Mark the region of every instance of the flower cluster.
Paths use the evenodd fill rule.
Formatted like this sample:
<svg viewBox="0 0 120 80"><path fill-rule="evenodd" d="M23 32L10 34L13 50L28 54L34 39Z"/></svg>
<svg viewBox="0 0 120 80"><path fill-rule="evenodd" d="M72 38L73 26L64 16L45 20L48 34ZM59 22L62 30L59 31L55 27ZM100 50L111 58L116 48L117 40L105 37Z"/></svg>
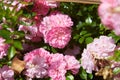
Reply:
<svg viewBox="0 0 120 80"><path fill-rule="evenodd" d="M119 24L120 18L120 1L118 0L101 0L102 3L100 5L98 9L98 12L100 17L103 24L110 29L113 29L116 34L119 35L120 35L120 22Z"/></svg>
<svg viewBox="0 0 120 80"><path fill-rule="evenodd" d="M47 16L46 16L50 8L54 8L58 6L58 4L54 1L50 2L43 0L36 0L32 1L34 4L33 8L32 10L37 14L34 17L33 21L36 23L32 24L34 25L29 26L19 25L19 31L24 31L26 35L25 38L34 42L38 42L41 41L41 37L43 37L45 42L45 43L49 43L49 45L55 48L63 48L67 45L70 40L71 36L71 26L73 26L73 23L71 19L68 15L63 14L58 11L52 12ZM30 24L32 21L28 21L30 20L25 18L20 18L20 21L26 22L25 23L30 25ZM29 2L28 0L27 2ZM46 17L43 17L44 16Z"/></svg>
<svg viewBox="0 0 120 80"><path fill-rule="evenodd" d="M98 70L96 63L96 60L94 59L106 59L114 54L114 49L115 51L116 46L113 39L110 37L104 36L100 36L99 39L94 39L94 41L92 43L88 44L86 50L85 48L82 54L81 62L81 66L85 69L87 69L85 70L89 73L92 73L92 70L96 71L97 70Z"/></svg>
<svg viewBox="0 0 120 80"><path fill-rule="evenodd" d="M25 72L23 73L31 79L32 78L41 78L46 77L48 76L52 78L52 80L65 80L65 75L67 71L67 70L71 70L73 73L74 74L78 73L80 66L79 61L76 60L75 57L67 55L65 56L62 55L64 54L55 53L57 54L51 54L47 51L42 48L38 48L40 49L36 49L30 52L25 55L24 60L26 63Z"/></svg>
<svg viewBox="0 0 120 80"><path fill-rule="evenodd" d="M98 18L95 23L91 14L86 14L87 10L88 12L97 6L93 6L88 9L82 5L81 4L80 11L75 11L73 7L77 10L79 8L78 4L70 3L63 3L59 6L59 1L51 0L0 0L0 12L1 10L0 17L0 80L6 80L23 79L31 80L34 79L41 79L62 80L71 79L75 77L75 79L81 78L84 79L89 79L90 75L86 73L92 73L92 71L96 71L95 75L101 76L105 79L109 77L116 80L120 78L120 46L118 46L120 39L120 37L115 35L109 30L102 27L98 22L100 22ZM120 16L120 0L100 0L101 2L98 8L98 14L101 18L101 22L108 28L113 30L117 35L120 35L120 22L119 24ZM93 37L97 37L102 34L107 36L101 36L98 38L93 39ZM72 19L76 19L74 21L74 26ZM88 25L94 27L87 27ZM95 33L99 30L98 34ZM107 35L111 36L113 37L108 37ZM93 42L89 43L89 42L93 40ZM68 15L63 13L68 13ZM69 16L71 14L72 18ZM79 58L80 62L77 60ZM115 38L115 41L112 39ZM81 18L77 18L81 16ZM85 49L86 43L87 45ZM73 28L71 27L76 26ZM92 30L95 29L96 31ZM77 75L75 74L80 73ZM14 74L15 71L15 76Z"/></svg>

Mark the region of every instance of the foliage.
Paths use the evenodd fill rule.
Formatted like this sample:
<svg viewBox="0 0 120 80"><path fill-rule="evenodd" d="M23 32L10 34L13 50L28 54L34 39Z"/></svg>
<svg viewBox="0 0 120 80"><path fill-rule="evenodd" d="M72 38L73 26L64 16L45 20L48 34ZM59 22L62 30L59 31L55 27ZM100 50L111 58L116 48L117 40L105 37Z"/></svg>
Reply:
<svg viewBox="0 0 120 80"><path fill-rule="evenodd" d="M16 12L14 8L12 11L9 8L10 5L5 5L2 0L2 2L0 2L0 25L4 29L0 30L0 36L2 36L10 46L8 51L8 55L2 59L0 61L0 67L2 67L4 65L11 65L11 62L14 57L20 53L21 53L22 56L24 56L26 51L24 53L22 44L25 42L36 47L36 48L41 47L53 53L59 52L62 53L67 49L67 47L71 46L74 44L80 46L81 50L80 54L78 54L77 59L80 60L82 51L86 46L88 44L92 42L94 38L96 38L102 35L112 36L112 37L115 41L116 44L119 44L120 38L120 36L115 35L114 32L111 31L105 28L106 27L102 24L101 23L100 18L99 18L97 13L98 5L92 4L87 4L69 3L60 3L60 7L53 9L51 9L51 11L58 10L65 14L69 15L74 23L73 27L72 28L72 37L68 45L64 49L60 49L54 48L45 43L44 43L43 39L40 43L30 42L30 41L25 39L25 33L21 31L18 31L18 25L21 24L25 24L25 25L27 24L23 22L19 22L19 18L22 16L26 17L30 19L34 16L35 16L35 13L27 11L26 8L28 9L31 8L32 5L27 6L24 8L23 8ZM91 80L96 78L94 71L93 74L88 74L81 66L79 73L76 75L74 75L70 72L66 74L66 80ZM116 61L120 61L120 51L116 51L114 56L109 59L111 59ZM19 76L17 75L15 76L15 80L24 80L24 76L20 74ZM120 68L116 68L114 71L115 74L117 74L120 72ZM6 10L4 7L4 6L8 6ZM47 79L45 80L51 80L49 79L51 78ZM32 24L31 22L30 26ZM13 30L8 30L11 29ZM39 80L41 80L40 78Z"/></svg>

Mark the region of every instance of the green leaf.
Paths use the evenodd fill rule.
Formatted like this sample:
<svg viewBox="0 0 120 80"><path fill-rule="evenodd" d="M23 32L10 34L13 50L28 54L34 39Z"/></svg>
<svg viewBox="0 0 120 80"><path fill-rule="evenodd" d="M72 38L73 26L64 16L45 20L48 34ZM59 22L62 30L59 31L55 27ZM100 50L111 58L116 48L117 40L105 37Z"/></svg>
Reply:
<svg viewBox="0 0 120 80"><path fill-rule="evenodd" d="M91 24L92 23L92 19L89 17L84 21L88 24Z"/></svg>
<svg viewBox="0 0 120 80"><path fill-rule="evenodd" d="M72 38L76 40L79 39L80 35L77 35L77 34Z"/></svg>
<svg viewBox="0 0 120 80"><path fill-rule="evenodd" d="M113 53L115 54L107 59L112 60L119 62L120 60L120 50L117 50Z"/></svg>
<svg viewBox="0 0 120 80"><path fill-rule="evenodd" d="M10 60L15 56L16 52L16 51L15 47L11 46L8 51L8 59Z"/></svg>
<svg viewBox="0 0 120 80"><path fill-rule="evenodd" d="M87 74L85 70L83 68L80 74L80 77L83 79L87 80Z"/></svg>
<svg viewBox="0 0 120 80"><path fill-rule="evenodd" d="M83 43L85 38L83 37L82 36L79 40L79 43Z"/></svg>
<svg viewBox="0 0 120 80"><path fill-rule="evenodd" d="M66 77L66 80L74 80L74 76L70 74L69 73Z"/></svg>
<svg viewBox="0 0 120 80"><path fill-rule="evenodd" d="M14 31L14 33L13 34L17 36L19 37L17 38L23 38L25 35L23 31Z"/></svg>
<svg viewBox="0 0 120 80"><path fill-rule="evenodd" d="M120 73L120 68L119 67L115 67L117 68L114 68L113 73L114 74L116 75Z"/></svg>
<svg viewBox="0 0 120 80"><path fill-rule="evenodd" d="M10 31L6 30L0 30L0 36L1 36L6 39L10 39L10 35L11 35Z"/></svg>
<svg viewBox="0 0 120 80"><path fill-rule="evenodd" d="M87 37L85 40L86 44L88 44L92 42L93 40L93 38L91 37Z"/></svg>
<svg viewBox="0 0 120 80"><path fill-rule="evenodd" d="M114 54L114 57L115 61L120 61L120 50L116 50Z"/></svg>
<svg viewBox="0 0 120 80"><path fill-rule="evenodd" d="M86 31L82 31L81 30L80 35L84 35L88 32Z"/></svg>
<svg viewBox="0 0 120 80"><path fill-rule="evenodd" d="M88 74L89 79L93 79L93 74Z"/></svg>
<svg viewBox="0 0 120 80"><path fill-rule="evenodd" d="M51 47L51 50L53 53L57 53L57 50L55 48Z"/></svg>
<svg viewBox="0 0 120 80"><path fill-rule="evenodd" d="M21 42L17 40L14 40L13 46L18 49L21 50L23 49Z"/></svg>
<svg viewBox="0 0 120 80"><path fill-rule="evenodd" d="M118 36L113 32L108 35L108 36L112 37L115 41L116 43L120 40L120 36Z"/></svg>
<svg viewBox="0 0 120 80"><path fill-rule="evenodd" d="M5 42L9 44L13 44L13 39L7 39Z"/></svg>
<svg viewBox="0 0 120 80"><path fill-rule="evenodd" d="M91 33L88 33L82 36L87 37L91 36Z"/></svg>

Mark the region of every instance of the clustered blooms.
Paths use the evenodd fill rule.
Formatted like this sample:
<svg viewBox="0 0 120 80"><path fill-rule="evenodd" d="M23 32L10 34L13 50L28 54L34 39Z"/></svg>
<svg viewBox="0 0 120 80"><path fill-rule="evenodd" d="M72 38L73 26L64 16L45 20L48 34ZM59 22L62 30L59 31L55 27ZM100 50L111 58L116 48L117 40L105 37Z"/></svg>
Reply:
<svg viewBox="0 0 120 80"><path fill-rule="evenodd" d="M120 18L120 1L118 0L101 0L102 3L100 5L98 9L98 13L100 17L103 24L110 29L113 29L116 34L119 35L120 35L120 22L119 24Z"/></svg>
<svg viewBox="0 0 120 80"><path fill-rule="evenodd" d="M0 80L14 80L14 71L10 69L7 65L5 65L1 68L0 69Z"/></svg>
<svg viewBox="0 0 120 80"><path fill-rule="evenodd" d="M25 55L24 60L26 63L25 72L23 73L31 79L34 78L41 78L46 77L48 76L52 78L52 80L65 80L65 75L67 71L67 70L71 70L73 73L74 74L78 73L80 66L79 61L76 60L75 57L67 55L65 56L62 54L57 53L55 54L51 54L47 51L42 48L38 48L40 49L36 49L30 52Z"/></svg>
<svg viewBox="0 0 120 80"><path fill-rule="evenodd" d="M34 42L38 42L42 40L41 39L43 36L45 43L49 43L49 45L55 48L63 48L67 45L70 40L71 36L71 26L73 26L73 23L71 19L68 15L63 14L58 11L52 12L47 16L47 14L50 8L54 8L58 6L57 2L53 1L37 0L32 1L34 4L32 11L36 13L36 14L33 20L35 23L33 25L29 26L19 25L19 29L20 31L24 31L26 35L25 34L25 38ZM25 23L29 24L33 21L28 22L30 21L28 20L24 18L20 18L20 21L24 21ZM30 1L25 0L28 2ZM46 17L43 17L44 16Z"/></svg>
<svg viewBox="0 0 120 80"><path fill-rule="evenodd" d="M68 48L64 53L65 55L59 53L55 53L55 54L49 52L42 48L35 49L36 47L23 43L23 47L25 52L32 51L30 52L25 54L24 58L24 62L26 62L25 67L23 74L27 76L27 79L31 80L34 78L45 78L49 77L53 80L66 80L65 76L68 70L72 72L72 74L77 74L79 71L80 66L82 66L88 73L92 73L92 71L98 71L101 66L98 67L97 61L103 59L101 60L106 60L110 57L114 55L114 51L116 50L120 50L120 48L116 46L112 37L102 36L98 37L100 38L93 39L95 40L91 43L87 45L86 49L84 49L81 58L81 64L79 64L79 62L74 56L76 55L80 52L80 48L76 46L73 46L73 49ZM32 41L33 42L39 42L43 38L45 43L47 43L51 46L55 48L61 48L59 49L65 48L65 47L69 42L71 38L72 29L73 23L71 19L68 15L62 14L61 12L57 11L49 12L51 8L55 8L59 6L59 3L55 2L56 1L36 0L24 0L22 1L28 2L32 2L33 6L31 11L36 13L34 17L32 17L32 20L21 16L18 20L21 22L25 23L26 25L21 24L17 24L19 25L18 31L24 31L25 35L25 38ZM113 29L116 34L120 36L120 22L119 24L120 16L120 1L118 0L101 0L102 3L100 5L98 9L99 15L101 19L102 23L110 29ZM14 80L14 71L11 69L6 65L4 65L0 70L0 80ZM12 6L8 8L11 10L11 11L15 9L17 11L25 7L26 9L27 2L26 4L22 3L17 0L14 0L11 5L11 2L12 1L6 0L2 1L6 4L7 4ZM0 39L0 59L7 55L7 50L8 52L9 45L5 43L5 38L4 40L1 36ZM120 67L120 63L115 61L111 61L110 67L113 68ZM120 74L119 74L114 77L114 79L118 79L120 75ZM14 32L14 29L6 28L11 31L9 32ZM3 22L7 22L5 18L3 18ZM2 27L0 24L0 29L1 31ZM5 9L7 9L7 6L4 6ZM13 7L16 6L15 8ZM74 55L72 56L69 55Z"/></svg>
<svg viewBox="0 0 120 80"><path fill-rule="evenodd" d="M7 55L7 51L9 47L9 45L5 43L5 38L4 40L1 36L0 38L0 59L1 59L5 56Z"/></svg>
<svg viewBox="0 0 120 80"><path fill-rule="evenodd" d="M114 54L114 49L115 51L116 46L113 39L110 37L104 36L100 36L99 39L93 39L95 40L91 43L87 45L86 50L85 48L82 54L81 62L81 66L85 69L87 69L85 70L89 73L92 73L92 69L93 70L95 71L98 70L96 63L96 60L94 59L106 59Z"/></svg>
<svg viewBox="0 0 120 80"><path fill-rule="evenodd" d="M58 3L54 1L39 0L23 0L26 2L33 2L33 6L32 11L36 13L36 14L33 18L33 20L29 21L31 19L23 18L21 16L20 21L25 23L28 25L19 25L19 31L24 31L26 35L25 34L25 38L32 41L33 42L37 42L41 41L42 34L39 30L39 25L40 25L44 15L45 16L46 16L50 9L50 8L54 8L58 6L59 3ZM34 23L32 26L31 23L34 22Z"/></svg>

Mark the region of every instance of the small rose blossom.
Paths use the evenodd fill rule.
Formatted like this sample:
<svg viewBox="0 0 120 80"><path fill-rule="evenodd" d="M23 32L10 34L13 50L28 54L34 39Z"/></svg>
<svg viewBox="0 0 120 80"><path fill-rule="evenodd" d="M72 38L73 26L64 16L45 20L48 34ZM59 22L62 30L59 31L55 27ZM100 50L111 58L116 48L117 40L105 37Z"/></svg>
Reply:
<svg viewBox="0 0 120 80"><path fill-rule="evenodd" d="M79 70L80 66L80 64L78 60L74 58L76 57L67 55L65 56L64 57L64 58L67 64L66 69L68 70L70 70L74 73L72 74L77 74Z"/></svg>
<svg viewBox="0 0 120 80"><path fill-rule="evenodd" d="M63 48L67 45L70 40L71 36L71 29L69 28L60 27L56 27L54 28L48 32L49 33L45 36L47 37L44 37L45 41L48 43L49 43L50 46L57 48Z"/></svg>
<svg viewBox="0 0 120 80"><path fill-rule="evenodd" d="M5 65L1 68L0 69L0 80L14 80L14 71L10 69L7 65Z"/></svg>
<svg viewBox="0 0 120 80"><path fill-rule="evenodd" d="M116 46L113 39L111 38L113 37L101 36L97 39L98 38L94 39L94 41L93 42L87 45L87 50L89 50L94 57L98 59L103 58L105 59L106 58L113 55L113 51L114 51Z"/></svg>
<svg viewBox="0 0 120 80"><path fill-rule="evenodd" d="M50 56L49 52L48 52L42 48L39 49L37 49L30 52L25 55L24 60L26 63L25 69L26 69L24 73L25 75L32 79L33 78L42 78L48 75L48 70L47 72L48 68L49 64L48 66L48 60Z"/></svg>

